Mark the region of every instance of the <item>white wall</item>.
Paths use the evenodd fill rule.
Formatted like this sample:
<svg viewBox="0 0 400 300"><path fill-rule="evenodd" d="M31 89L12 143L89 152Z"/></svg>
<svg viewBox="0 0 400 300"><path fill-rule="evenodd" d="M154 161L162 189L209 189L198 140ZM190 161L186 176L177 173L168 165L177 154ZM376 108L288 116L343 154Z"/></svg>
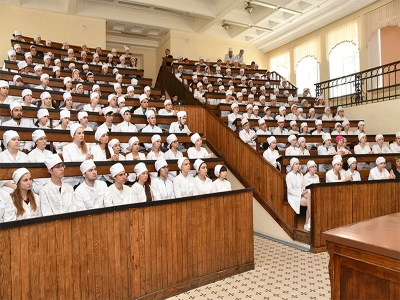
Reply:
<svg viewBox="0 0 400 300"><path fill-rule="evenodd" d="M49 39L56 42L62 42L67 41L73 45L81 45L85 42L88 47L94 47L100 43L104 49L106 45L106 39L105 28L106 24L104 19L99 19L83 17L65 14L57 13L4 5L0 5L0 27L2 31L0 39L0 59L3 60L7 58L7 50L11 49L11 45L10 40L15 30L21 30L23 35L32 37L37 34L41 35L42 40ZM86 25L86 29L82 32L82 25Z"/></svg>

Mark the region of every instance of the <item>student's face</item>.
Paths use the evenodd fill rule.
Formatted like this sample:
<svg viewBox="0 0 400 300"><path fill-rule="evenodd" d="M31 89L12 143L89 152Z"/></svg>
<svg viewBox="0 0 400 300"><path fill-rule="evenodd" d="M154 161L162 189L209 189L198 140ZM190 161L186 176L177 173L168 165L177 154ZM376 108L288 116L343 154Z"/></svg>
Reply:
<svg viewBox="0 0 400 300"><path fill-rule="evenodd" d="M126 173L127 172L123 171L119 173L114 177L114 179L115 183L120 184L122 185L126 183L127 178Z"/></svg>
<svg viewBox="0 0 400 300"><path fill-rule="evenodd" d="M386 167L386 162L382 162L382 163L377 164L378 170L381 171Z"/></svg>
<svg viewBox="0 0 400 300"><path fill-rule="evenodd" d="M83 87L84 86L79 86L79 88L77 88L77 92L81 94L84 92Z"/></svg>
<svg viewBox="0 0 400 300"><path fill-rule="evenodd" d="M83 128L78 128L75 132L74 137L74 141L80 143L84 141L84 132Z"/></svg>
<svg viewBox="0 0 400 300"><path fill-rule="evenodd" d="M116 143L112 148L115 154L119 154L121 150L121 148L120 143Z"/></svg>
<svg viewBox="0 0 400 300"><path fill-rule="evenodd" d="M190 161L187 159L185 159L182 164L181 168L182 172L188 173L190 170Z"/></svg>
<svg viewBox="0 0 400 300"><path fill-rule="evenodd" d="M46 147L47 141L47 137L43 136L45 137L40 137L36 142L37 147L42 150Z"/></svg>
<svg viewBox="0 0 400 300"><path fill-rule="evenodd" d="M69 122L70 122L70 118L66 117L61 120L61 121L64 126L68 126Z"/></svg>
<svg viewBox="0 0 400 300"><path fill-rule="evenodd" d="M146 99L142 100L141 105L141 106L143 109L147 109L148 105L148 101L149 100Z"/></svg>
<svg viewBox="0 0 400 300"><path fill-rule="evenodd" d="M156 117L154 114L150 116L148 120L150 125L152 126L156 125Z"/></svg>
<svg viewBox="0 0 400 300"><path fill-rule="evenodd" d="M297 142L297 139L296 138L294 139L290 142L291 146L295 146Z"/></svg>
<svg viewBox="0 0 400 300"><path fill-rule="evenodd" d="M99 142L99 143L104 144L108 143L109 139L108 133L105 133L100 137Z"/></svg>
<svg viewBox="0 0 400 300"><path fill-rule="evenodd" d="M153 143L153 148L156 149L160 149L161 144L161 140L158 140Z"/></svg>
<svg viewBox="0 0 400 300"><path fill-rule="evenodd" d="M37 52L36 48L32 48L30 51L30 52L32 56L36 56Z"/></svg>
<svg viewBox="0 0 400 300"><path fill-rule="evenodd" d="M49 116L43 116L43 117L39 119L39 124L43 126L44 126L46 125L49 118Z"/></svg>
<svg viewBox="0 0 400 300"><path fill-rule="evenodd" d="M43 103L44 105L49 107L50 106L52 105L52 98L50 97L45 98L43 99Z"/></svg>
<svg viewBox="0 0 400 300"><path fill-rule="evenodd" d="M300 142L300 146L304 148L306 147L306 140L304 139Z"/></svg>
<svg viewBox="0 0 400 300"><path fill-rule="evenodd" d="M126 111L123 116L124 120L124 121L129 122L130 122L131 118L131 113L128 111Z"/></svg>
<svg viewBox="0 0 400 300"><path fill-rule="evenodd" d="M147 181L148 179L148 171L145 171L138 176L138 181L143 183Z"/></svg>
<svg viewBox="0 0 400 300"><path fill-rule="evenodd" d="M187 118L185 115L183 118L182 116L179 120L179 121L181 125L185 125L187 122Z"/></svg>
<svg viewBox="0 0 400 300"><path fill-rule="evenodd" d="M340 162L341 163L336 163L333 167L333 168L335 171L339 171L342 167L342 163Z"/></svg>
<svg viewBox="0 0 400 300"><path fill-rule="evenodd" d="M400 136L398 137L396 137L395 142L398 144L396 145L400 145Z"/></svg>
<svg viewBox="0 0 400 300"><path fill-rule="evenodd" d="M168 166L163 166L159 171L160 173L160 177L165 179L168 175L169 166L168 168Z"/></svg>
<svg viewBox="0 0 400 300"><path fill-rule="evenodd" d="M132 146L132 152L138 152L140 147L139 141L138 143L137 141L133 143Z"/></svg>
<svg viewBox="0 0 400 300"><path fill-rule="evenodd" d="M292 169L293 171L298 172L300 167L299 162L297 161L293 164Z"/></svg>
<svg viewBox="0 0 400 300"><path fill-rule="evenodd" d="M87 126L88 121L88 117L86 116L82 117L80 120L80 124L85 127Z"/></svg>
<svg viewBox="0 0 400 300"><path fill-rule="evenodd" d="M266 130L267 127L266 123L264 123L258 126L263 130Z"/></svg>
<svg viewBox="0 0 400 300"><path fill-rule="evenodd" d="M84 177L88 180L92 181L96 180L97 176L97 169L98 168L94 167L90 169L85 172Z"/></svg>
<svg viewBox="0 0 400 300"><path fill-rule="evenodd" d="M14 137L8 142L7 147L9 149L11 149L15 150L19 148L20 144L20 137Z"/></svg>
<svg viewBox="0 0 400 300"><path fill-rule="evenodd" d="M113 122L114 114L112 113L108 113L110 114L105 115L105 119L107 123L111 123Z"/></svg>
<svg viewBox="0 0 400 300"><path fill-rule="evenodd" d="M366 143L367 139L366 136L363 136L360 140L361 143Z"/></svg>
<svg viewBox="0 0 400 300"><path fill-rule="evenodd" d="M12 119L16 120L20 120L22 117L22 109L21 107L17 107L13 109L12 112Z"/></svg>
<svg viewBox="0 0 400 300"><path fill-rule="evenodd" d="M32 64L32 62L33 58L30 56L29 56L25 59L28 65Z"/></svg>
<svg viewBox="0 0 400 300"><path fill-rule="evenodd" d="M324 141L324 145L327 147L329 147L331 144L331 139L328 139Z"/></svg>
<svg viewBox="0 0 400 300"><path fill-rule="evenodd" d="M243 125L243 129L248 132L249 132L250 128L250 124L249 123L245 123L247 124Z"/></svg>
<svg viewBox="0 0 400 300"><path fill-rule="evenodd" d="M308 169L311 175L314 175L316 171L316 165L312 165L314 166L310 166Z"/></svg>
<svg viewBox="0 0 400 300"><path fill-rule="evenodd" d="M87 78L88 81L90 82L94 82L94 75L89 75Z"/></svg>
<svg viewBox="0 0 400 300"><path fill-rule="evenodd" d="M276 141L272 141L274 142L271 142L270 146L271 150L274 150L275 149L277 144Z"/></svg>
<svg viewBox="0 0 400 300"><path fill-rule="evenodd" d="M278 127L281 129L283 129L284 125L284 122L278 122Z"/></svg>
<svg viewBox="0 0 400 300"><path fill-rule="evenodd" d="M60 179L64 177L65 166L64 163L61 162L53 167L54 168L49 169L49 173L53 176L52 177Z"/></svg>
<svg viewBox="0 0 400 300"><path fill-rule="evenodd" d="M219 177L221 180L225 180L227 177L227 171L221 171Z"/></svg>
<svg viewBox="0 0 400 300"><path fill-rule="evenodd" d="M396 167L399 168L400 168L400 159L397 159L395 162Z"/></svg>
<svg viewBox="0 0 400 300"><path fill-rule="evenodd" d="M380 137L377 141L378 145L382 146L384 142L384 138L382 137Z"/></svg>
<svg viewBox="0 0 400 300"><path fill-rule="evenodd" d="M339 140L337 144L338 146L342 147L344 143L344 139L343 138Z"/></svg>
<svg viewBox="0 0 400 300"><path fill-rule="evenodd" d="M24 191L29 191L31 189L32 185L32 180L31 173L25 173L20 179L17 185L18 185L19 188Z"/></svg>
<svg viewBox="0 0 400 300"><path fill-rule="evenodd" d="M202 146L202 139L200 138L195 142L195 146L200 147Z"/></svg>
<svg viewBox="0 0 400 300"><path fill-rule="evenodd" d="M25 101L29 103L30 103L32 99L32 95L29 95L29 94L25 96L24 99L24 103Z"/></svg>
<svg viewBox="0 0 400 300"><path fill-rule="evenodd" d="M207 170L208 172L207 168L207 164L205 163L204 163L200 166L198 174L204 176L208 175L207 174Z"/></svg>
<svg viewBox="0 0 400 300"><path fill-rule="evenodd" d="M351 169L354 170L356 170L357 166L357 162L356 161L352 163L349 165L350 170Z"/></svg>

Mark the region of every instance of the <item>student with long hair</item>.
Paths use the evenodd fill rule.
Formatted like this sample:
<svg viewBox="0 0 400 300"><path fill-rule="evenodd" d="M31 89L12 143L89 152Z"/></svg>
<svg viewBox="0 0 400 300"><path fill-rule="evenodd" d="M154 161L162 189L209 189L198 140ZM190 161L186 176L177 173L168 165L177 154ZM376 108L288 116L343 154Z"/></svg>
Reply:
<svg viewBox="0 0 400 300"><path fill-rule="evenodd" d="M350 176L346 176L345 172L342 168L343 163L340 155L336 155L339 157L334 156L332 163L333 168L330 170L326 172L326 183L338 182L353 181L353 178Z"/></svg>
<svg viewBox="0 0 400 300"><path fill-rule="evenodd" d="M131 189L132 191L133 200L135 203L146 202L151 202L152 200L151 192L151 188L149 184L147 183L148 179L148 171L145 164L143 163L138 163L134 168L134 172L136 176L136 181L133 185Z"/></svg>
<svg viewBox="0 0 400 300"><path fill-rule="evenodd" d="M40 207L40 203L38 195L32 192L32 179L31 174L28 169L24 168L19 168L13 172L12 179L16 183L17 187L11 195L12 203L13 204L12 209L6 211L6 216L5 220L10 219L19 220L38 217L42 216Z"/></svg>

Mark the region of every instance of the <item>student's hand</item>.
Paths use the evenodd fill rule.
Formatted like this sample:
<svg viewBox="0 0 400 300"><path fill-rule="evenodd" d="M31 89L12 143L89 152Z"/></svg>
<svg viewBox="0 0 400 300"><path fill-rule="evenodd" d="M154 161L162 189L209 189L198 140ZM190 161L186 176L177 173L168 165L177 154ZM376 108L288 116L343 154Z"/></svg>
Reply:
<svg viewBox="0 0 400 300"><path fill-rule="evenodd" d="M99 115L102 115L103 114L102 110L99 110Z"/></svg>
<svg viewBox="0 0 400 300"><path fill-rule="evenodd" d="M353 177L347 177L346 176L345 181L353 181Z"/></svg>
<svg viewBox="0 0 400 300"><path fill-rule="evenodd" d="M94 157L92 153L88 153L86 157L86 160L94 159L92 158Z"/></svg>
<svg viewBox="0 0 400 300"><path fill-rule="evenodd" d="M189 136L190 136L192 132L189 130L188 130L186 134Z"/></svg>

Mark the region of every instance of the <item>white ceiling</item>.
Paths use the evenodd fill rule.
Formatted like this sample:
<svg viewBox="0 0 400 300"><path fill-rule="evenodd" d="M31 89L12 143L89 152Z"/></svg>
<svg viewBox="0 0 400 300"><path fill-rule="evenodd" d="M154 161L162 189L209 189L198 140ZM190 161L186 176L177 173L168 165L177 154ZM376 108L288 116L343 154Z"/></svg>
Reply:
<svg viewBox="0 0 400 300"><path fill-rule="evenodd" d="M257 1L229 0L70 0L11 0L14 4L88 17L107 19L107 43L115 43L128 44L145 48L158 48L158 42L170 29L219 37L252 44L265 53L343 17L378 0L261 0ZM282 7L302 13L300 15L282 11ZM266 3L276 6L276 8L269 8L259 4ZM229 29L223 29L222 24L229 24ZM246 8L250 5L253 9L250 14Z"/></svg>

